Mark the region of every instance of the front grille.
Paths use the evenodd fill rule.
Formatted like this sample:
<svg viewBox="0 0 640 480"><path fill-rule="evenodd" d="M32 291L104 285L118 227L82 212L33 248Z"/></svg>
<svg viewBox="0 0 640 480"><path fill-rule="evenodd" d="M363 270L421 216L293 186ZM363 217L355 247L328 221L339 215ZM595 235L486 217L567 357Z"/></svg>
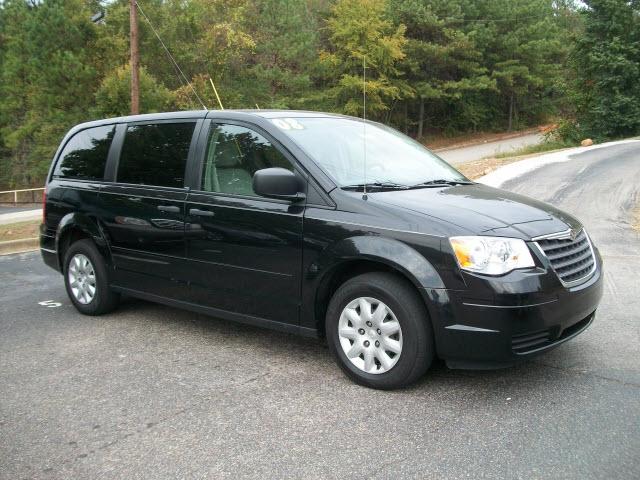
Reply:
<svg viewBox="0 0 640 480"><path fill-rule="evenodd" d="M549 260L553 269L563 283L567 284L572 283L581 279L589 275L594 270L595 264L595 260L590 242L583 228L574 239L568 238L548 238L538 239L537 243Z"/></svg>

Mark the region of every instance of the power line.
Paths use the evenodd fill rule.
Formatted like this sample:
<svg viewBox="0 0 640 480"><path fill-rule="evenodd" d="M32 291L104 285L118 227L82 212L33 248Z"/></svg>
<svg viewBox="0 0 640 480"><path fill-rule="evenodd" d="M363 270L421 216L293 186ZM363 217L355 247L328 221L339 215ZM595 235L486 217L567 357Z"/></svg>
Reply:
<svg viewBox="0 0 640 480"><path fill-rule="evenodd" d="M163 41L139 3L139 1L136 1L136 4L141 13L149 25L151 29L159 41L166 52L168 56L179 73L193 92L199 102L204 110L209 110L206 106L191 83L180 68L178 64Z"/></svg>

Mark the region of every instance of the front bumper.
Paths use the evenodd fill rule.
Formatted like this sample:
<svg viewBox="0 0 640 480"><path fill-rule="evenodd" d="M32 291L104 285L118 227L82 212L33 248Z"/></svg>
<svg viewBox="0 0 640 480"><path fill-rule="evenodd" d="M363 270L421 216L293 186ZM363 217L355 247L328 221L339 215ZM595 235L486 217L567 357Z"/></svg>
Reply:
<svg viewBox="0 0 640 480"><path fill-rule="evenodd" d="M563 286L553 272L512 272L506 278L489 280L477 277L466 279L470 288L465 290L435 290L426 292L432 321L438 354L451 368L499 368L512 365L523 359L538 355L561 344L582 332L592 323L603 292L603 274L601 258L596 251L597 267L592 276L579 285L568 288Z"/></svg>

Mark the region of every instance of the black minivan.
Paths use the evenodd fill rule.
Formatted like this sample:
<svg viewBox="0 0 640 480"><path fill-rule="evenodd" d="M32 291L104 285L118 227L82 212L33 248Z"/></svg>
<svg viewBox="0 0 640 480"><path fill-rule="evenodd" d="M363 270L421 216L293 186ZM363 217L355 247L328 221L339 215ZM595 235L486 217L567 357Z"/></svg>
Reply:
<svg viewBox="0 0 640 480"><path fill-rule="evenodd" d="M603 289L602 259L579 220L542 202L472 182L420 144L384 125L339 115L312 112L262 111L200 111L152 114L102 120L75 126L64 138L54 158L47 180L41 240L42 259L63 274L68 295L79 312L93 316L113 310L123 294L250 324L306 335L325 336L336 361L352 380L370 387L388 389L407 385L425 373L436 355L453 368L490 368L506 366L545 351L581 333L593 320Z"/></svg>

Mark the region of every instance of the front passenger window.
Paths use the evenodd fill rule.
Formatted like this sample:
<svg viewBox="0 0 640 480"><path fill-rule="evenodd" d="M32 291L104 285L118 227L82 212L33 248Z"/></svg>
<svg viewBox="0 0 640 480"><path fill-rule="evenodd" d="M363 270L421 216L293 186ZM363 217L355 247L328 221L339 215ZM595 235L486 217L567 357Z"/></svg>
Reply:
<svg viewBox="0 0 640 480"><path fill-rule="evenodd" d="M276 147L271 144L265 137L248 128L235 125L214 125L209 134L207 151L203 168L202 187L203 191L252 196L257 196L252 187L252 176L257 170L274 167L280 167L293 171L293 166Z"/></svg>

